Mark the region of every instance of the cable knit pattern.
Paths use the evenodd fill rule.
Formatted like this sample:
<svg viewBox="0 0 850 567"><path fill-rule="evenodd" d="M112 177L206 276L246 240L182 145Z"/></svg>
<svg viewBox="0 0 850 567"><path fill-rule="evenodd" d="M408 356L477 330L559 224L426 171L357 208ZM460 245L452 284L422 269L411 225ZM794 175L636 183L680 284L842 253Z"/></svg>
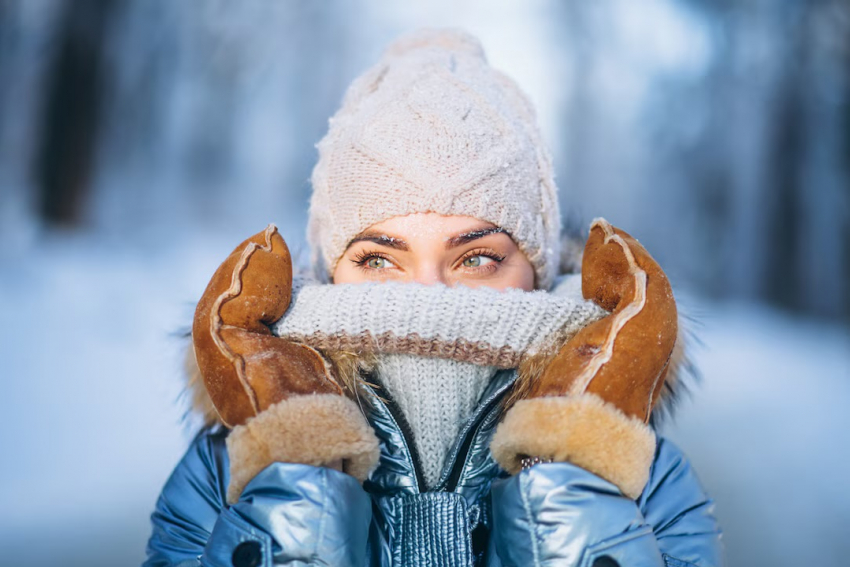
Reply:
<svg viewBox="0 0 850 567"><path fill-rule="evenodd" d="M537 354L551 344L560 344L588 324L608 313L581 296L579 275L563 276L552 291L495 290L490 288L449 287L411 283L319 284L296 280L291 305L284 317L271 327L274 334L323 350L348 350L360 353L402 353L449 358L460 361L501 368L516 368L523 357Z"/></svg>
<svg viewBox="0 0 850 567"><path fill-rule="evenodd" d="M376 377L402 411L413 433L413 441L419 454L426 487L430 489L437 484L449 450L456 439L461 426L472 413L481 394L498 368L490 366L483 366L447 359L406 354L388 354L379 356L375 371Z"/></svg>
<svg viewBox="0 0 850 567"><path fill-rule="evenodd" d="M425 212L469 216L484 220L507 230L535 268L537 289L549 289L558 267L560 218L551 157L543 144L532 104L513 81L488 65L481 44L473 37L457 30L422 30L392 43L380 61L352 83L323 140L317 146L320 155L312 176L313 189L308 228L314 264L331 274L352 238L374 224L393 217Z"/></svg>

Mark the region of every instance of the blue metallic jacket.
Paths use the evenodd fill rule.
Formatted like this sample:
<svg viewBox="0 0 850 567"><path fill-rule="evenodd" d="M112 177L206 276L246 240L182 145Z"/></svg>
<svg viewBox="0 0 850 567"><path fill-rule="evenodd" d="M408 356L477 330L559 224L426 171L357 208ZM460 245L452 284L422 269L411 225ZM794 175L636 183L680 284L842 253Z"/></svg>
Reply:
<svg viewBox="0 0 850 567"><path fill-rule="evenodd" d="M435 491L424 491L416 455L399 412L365 385L366 414L381 442L380 466L362 487L353 477L331 469L291 463L274 463L249 482L238 503L229 507L225 503L229 464L225 444L226 428L207 430L198 435L164 487L152 517L153 529L144 566L375 566L505 566L674 567L723 565L721 533L713 514L713 507L681 452L669 442L659 439L649 481L638 501L627 498L614 485L570 463L538 464L514 476L507 476L493 460L487 447L499 418L501 400L515 379L514 371L502 371L494 377L473 416L463 425Z"/></svg>

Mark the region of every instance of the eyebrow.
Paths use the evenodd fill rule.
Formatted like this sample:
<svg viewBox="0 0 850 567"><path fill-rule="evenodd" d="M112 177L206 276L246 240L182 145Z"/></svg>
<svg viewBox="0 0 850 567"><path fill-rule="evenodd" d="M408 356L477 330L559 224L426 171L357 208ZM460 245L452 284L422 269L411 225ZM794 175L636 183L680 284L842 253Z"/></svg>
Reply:
<svg viewBox="0 0 850 567"><path fill-rule="evenodd" d="M491 228L476 230L458 234L446 240L446 250L460 246L492 234L503 233L511 236L506 230L500 227Z"/></svg>
<svg viewBox="0 0 850 567"><path fill-rule="evenodd" d="M346 249L355 243L360 242L370 242L387 247L402 251L409 251L410 247L406 241L398 237L380 233L366 231L355 237L348 244ZM510 237L510 234L504 229L500 227L493 227L461 233L447 239L445 246L446 250L454 248L493 234L504 233Z"/></svg>
<svg viewBox="0 0 850 567"><path fill-rule="evenodd" d="M371 232L367 231L353 238L348 244L347 248L355 243L364 241L373 243L402 251L409 251L409 246L407 242L400 238L384 234Z"/></svg>

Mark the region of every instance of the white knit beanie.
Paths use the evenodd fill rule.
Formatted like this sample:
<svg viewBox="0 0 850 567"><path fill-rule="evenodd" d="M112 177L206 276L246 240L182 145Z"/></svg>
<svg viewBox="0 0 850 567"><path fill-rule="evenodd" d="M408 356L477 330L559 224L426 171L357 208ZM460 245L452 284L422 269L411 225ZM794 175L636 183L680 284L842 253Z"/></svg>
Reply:
<svg viewBox="0 0 850 567"><path fill-rule="evenodd" d="M371 225L398 216L425 212L476 217L507 230L535 268L537 289L549 289L556 275L559 255L560 215L550 156L541 139L532 104L512 80L489 66L479 41L462 31L424 29L402 37L389 46L379 62L352 83L337 114L329 121L329 132L317 146L320 155L312 176L313 192L307 233L315 265L331 275L351 240Z"/></svg>

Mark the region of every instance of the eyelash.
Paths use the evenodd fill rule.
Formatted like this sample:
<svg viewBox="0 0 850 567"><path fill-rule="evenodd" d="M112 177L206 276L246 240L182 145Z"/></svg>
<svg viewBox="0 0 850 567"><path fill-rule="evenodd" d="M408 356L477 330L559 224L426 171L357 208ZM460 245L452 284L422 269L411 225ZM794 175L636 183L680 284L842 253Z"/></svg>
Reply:
<svg viewBox="0 0 850 567"><path fill-rule="evenodd" d="M366 263L373 258L381 258L389 262L393 262L393 260L387 255L383 253L375 251L362 251L355 254L355 258L351 261L359 268L365 271L372 271L373 269L366 266Z"/></svg>
<svg viewBox="0 0 850 567"><path fill-rule="evenodd" d="M462 267L467 270L474 271L487 272L491 271L497 267L492 264L478 267L464 267L463 262L470 258L477 256L482 256L492 259L497 265L505 260L506 256L491 249L476 249L466 252L455 264L456 267ZM373 258L381 258L394 264L394 260L389 256L381 252L365 250L356 253L354 259L351 260L357 267L365 271L374 271L375 269L367 267L367 262Z"/></svg>
<svg viewBox="0 0 850 567"><path fill-rule="evenodd" d="M505 256L491 249L481 248L483 249L475 249L467 252L458 260L457 265L462 267L467 270L486 272L491 271L497 267L493 264L477 267L464 267L463 262L470 258L477 256L481 256L489 258L495 262L495 264L499 264L505 260Z"/></svg>

